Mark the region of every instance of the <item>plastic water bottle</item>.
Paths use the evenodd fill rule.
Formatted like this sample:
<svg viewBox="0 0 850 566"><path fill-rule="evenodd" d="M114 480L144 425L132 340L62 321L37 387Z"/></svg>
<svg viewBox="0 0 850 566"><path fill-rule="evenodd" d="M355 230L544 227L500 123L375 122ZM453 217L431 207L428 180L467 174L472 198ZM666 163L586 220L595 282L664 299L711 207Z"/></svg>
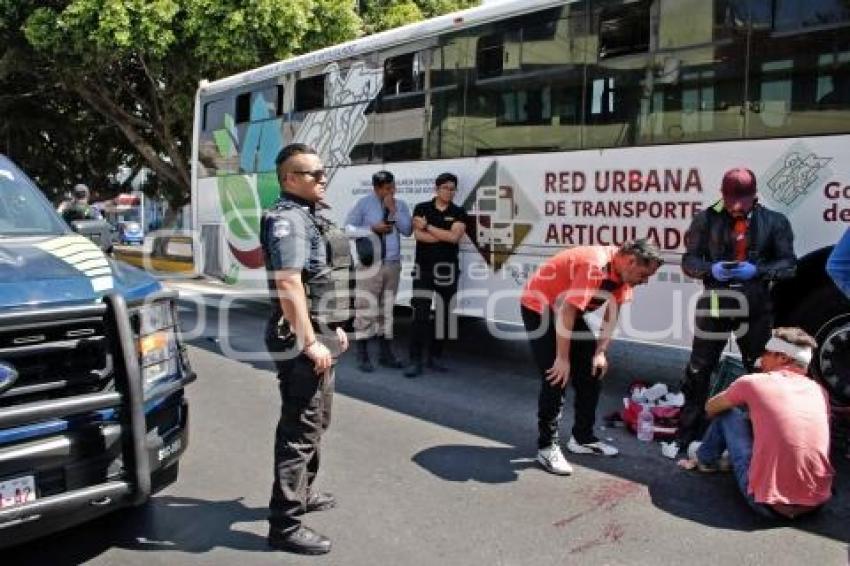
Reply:
<svg viewBox="0 0 850 566"><path fill-rule="evenodd" d="M637 437L639 441L649 442L653 440L654 434L654 417L648 405L643 403L641 412L639 414L637 424Z"/></svg>

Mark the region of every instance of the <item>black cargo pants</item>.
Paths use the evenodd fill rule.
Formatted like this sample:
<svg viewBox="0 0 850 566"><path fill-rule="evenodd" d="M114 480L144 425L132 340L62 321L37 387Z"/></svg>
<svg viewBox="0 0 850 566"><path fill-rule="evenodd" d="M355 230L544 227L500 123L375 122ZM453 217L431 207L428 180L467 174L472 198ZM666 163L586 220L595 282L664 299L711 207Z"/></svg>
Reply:
<svg viewBox="0 0 850 566"><path fill-rule="evenodd" d="M755 361L760 357L771 334L773 320L772 311L769 304L757 304L753 301L749 306L748 316L712 316L710 304L710 293L706 292L697 301L697 315L695 319L695 331L690 358L681 385L681 390L685 397L685 402L680 415L680 425L677 434L677 441L684 450L692 441L701 439L707 424L704 409L711 387L711 377L718 365L721 356L731 334L735 333L737 342L747 373L755 372Z"/></svg>
<svg viewBox="0 0 850 566"><path fill-rule="evenodd" d="M320 438L330 425L335 372L334 366L321 375L314 374L312 361L301 353L291 359L274 360L278 368L279 389L281 397L281 415L276 429L274 445L274 479L269 507L270 511L269 521L271 530L282 532L292 531L300 525L297 515L304 510L320 465ZM266 342L271 354L279 351L279 345L273 337L267 337Z"/></svg>

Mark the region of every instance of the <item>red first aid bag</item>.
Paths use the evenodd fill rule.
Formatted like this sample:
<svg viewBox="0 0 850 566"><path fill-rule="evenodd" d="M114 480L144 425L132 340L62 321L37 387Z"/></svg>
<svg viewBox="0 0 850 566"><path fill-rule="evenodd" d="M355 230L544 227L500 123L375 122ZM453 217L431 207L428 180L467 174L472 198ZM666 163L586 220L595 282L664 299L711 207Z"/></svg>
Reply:
<svg viewBox="0 0 850 566"><path fill-rule="evenodd" d="M679 424L679 420L681 411L681 407L663 406L654 406L650 408L654 421L654 438L659 438L663 439L675 437ZM629 397L624 400L625 405L620 414L621 417L626 426L635 434L637 430L638 417L642 409L642 404L633 401L631 398L632 392L639 387L647 387L647 384L640 382L633 382L629 388Z"/></svg>

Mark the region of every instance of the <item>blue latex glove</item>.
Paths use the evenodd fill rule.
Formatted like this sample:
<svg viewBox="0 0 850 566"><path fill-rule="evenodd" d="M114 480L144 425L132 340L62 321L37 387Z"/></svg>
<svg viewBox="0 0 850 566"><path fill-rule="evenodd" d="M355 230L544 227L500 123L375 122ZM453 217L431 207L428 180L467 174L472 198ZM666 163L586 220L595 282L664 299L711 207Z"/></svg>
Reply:
<svg viewBox="0 0 850 566"><path fill-rule="evenodd" d="M752 263L748 262L741 262L734 269L728 270L732 278L743 281L749 280L756 276L757 270L756 266Z"/></svg>
<svg viewBox="0 0 850 566"><path fill-rule="evenodd" d="M718 281L724 282L730 280L732 277L731 271L723 267L723 262L719 261L712 264L711 269L711 273L714 279Z"/></svg>

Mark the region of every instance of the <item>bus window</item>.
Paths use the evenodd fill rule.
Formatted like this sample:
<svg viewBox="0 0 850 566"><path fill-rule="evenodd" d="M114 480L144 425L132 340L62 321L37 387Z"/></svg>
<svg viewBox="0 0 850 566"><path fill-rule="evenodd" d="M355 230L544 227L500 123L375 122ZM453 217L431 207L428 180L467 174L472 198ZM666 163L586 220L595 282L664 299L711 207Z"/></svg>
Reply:
<svg viewBox="0 0 850 566"><path fill-rule="evenodd" d="M199 155L198 160L199 164L198 173L200 177L214 176L220 172L231 172L236 170L236 160L237 152L236 131L232 121L232 106L235 102L232 96L204 103L202 107L202 120L198 151Z"/></svg>
<svg viewBox="0 0 850 566"><path fill-rule="evenodd" d="M422 77L421 58L415 53L410 53L386 59L384 63L384 74L382 94L388 96L411 92L417 92L423 90Z"/></svg>
<svg viewBox="0 0 850 566"><path fill-rule="evenodd" d="M203 131L211 131L223 127L224 123L224 117L227 110L226 104L229 99L220 99L207 102L203 105L202 128Z"/></svg>
<svg viewBox="0 0 850 566"><path fill-rule="evenodd" d="M457 157L461 155L461 147L463 120L463 99L465 95L465 77L460 70L469 68L466 62L468 38L460 36L447 36L441 40L442 45L430 50L430 68L428 72L430 87L430 106L427 113L428 120L426 149L428 158L440 158Z"/></svg>
<svg viewBox="0 0 850 566"><path fill-rule="evenodd" d="M384 85L377 104L377 113L375 117L376 130L380 141L377 148L383 160L387 162L415 160L423 159L423 142L425 126L425 108L424 75L430 60L430 49L425 50L389 57L384 62Z"/></svg>
<svg viewBox="0 0 850 566"><path fill-rule="evenodd" d="M323 108L325 103L325 74L320 74L315 76L300 79L296 81L295 90L295 112L303 112Z"/></svg>
<svg viewBox="0 0 850 566"><path fill-rule="evenodd" d="M839 53L822 54L818 58L818 72L816 97L819 110L845 110L850 109L850 50Z"/></svg>
<svg viewBox="0 0 850 566"><path fill-rule="evenodd" d="M737 31L741 31L747 28L756 29L771 29L773 25L773 5L776 0L714 0L713 4L714 12L714 23L715 27L714 40L729 37ZM711 6L712 2L703 0L706 5ZM687 18L687 13L682 17Z"/></svg>
<svg viewBox="0 0 850 566"><path fill-rule="evenodd" d="M502 74L505 55L505 51L504 38L502 32L496 33L479 37L476 44L476 63L477 77L480 79L499 76Z"/></svg>
<svg viewBox="0 0 850 566"><path fill-rule="evenodd" d="M380 147L377 131L378 130L377 123L379 117L376 111L378 101L374 101L369 104L364 112L364 117L367 123L365 130L350 152L349 156L351 164L357 164L370 163L380 159L379 151Z"/></svg>
<svg viewBox="0 0 850 566"><path fill-rule="evenodd" d="M275 86L240 94L236 97L235 112L235 124L241 124L248 122L256 122L277 117L283 115L283 85L273 85Z"/></svg>
<svg viewBox="0 0 850 566"><path fill-rule="evenodd" d="M664 50L711 43L714 39L714 27L713 17L715 7L711 1L705 0L662 0L660 4L660 14L658 24L658 48Z"/></svg>
<svg viewBox="0 0 850 566"><path fill-rule="evenodd" d="M247 92L241 94L236 97L235 120L236 124L241 124L250 121L251 117L251 92Z"/></svg>
<svg viewBox="0 0 850 566"><path fill-rule="evenodd" d="M755 138L833 133L843 131L850 120L850 87L847 76L850 65L850 25L840 28L813 30L800 29L795 32L753 34L749 74L749 111L747 115L747 136Z"/></svg>
<svg viewBox="0 0 850 566"><path fill-rule="evenodd" d="M647 52L649 47L650 27L650 2L642 0L638 2L627 3L619 2L615 6L605 7L600 11L598 22L598 55L600 59L638 53Z"/></svg>
<svg viewBox="0 0 850 566"><path fill-rule="evenodd" d="M740 138L743 132L743 120L746 44L744 39L715 45L678 50L656 54L646 80L651 80L644 103L639 142L643 144L719 140Z"/></svg>
<svg viewBox="0 0 850 566"><path fill-rule="evenodd" d="M545 10L500 22L495 34L492 26L481 26L476 42L477 50L475 79L468 82L464 126L464 155L475 156L530 151L550 151L581 147L582 94L584 77L583 68L587 39L586 12L581 9L583 1L564 7ZM494 45L496 36L499 40L501 59L488 54L481 46Z"/></svg>
<svg viewBox="0 0 850 566"><path fill-rule="evenodd" d="M646 57L632 58L627 66L612 66L602 63L588 67L586 92L587 96L585 111L585 147L597 148L634 145L639 138L640 119L644 102L642 83L645 75Z"/></svg>
<svg viewBox="0 0 850 566"><path fill-rule="evenodd" d="M850 22L850 4L843 0L776 0L774 30L781 31L837 24Z"/></svg>

